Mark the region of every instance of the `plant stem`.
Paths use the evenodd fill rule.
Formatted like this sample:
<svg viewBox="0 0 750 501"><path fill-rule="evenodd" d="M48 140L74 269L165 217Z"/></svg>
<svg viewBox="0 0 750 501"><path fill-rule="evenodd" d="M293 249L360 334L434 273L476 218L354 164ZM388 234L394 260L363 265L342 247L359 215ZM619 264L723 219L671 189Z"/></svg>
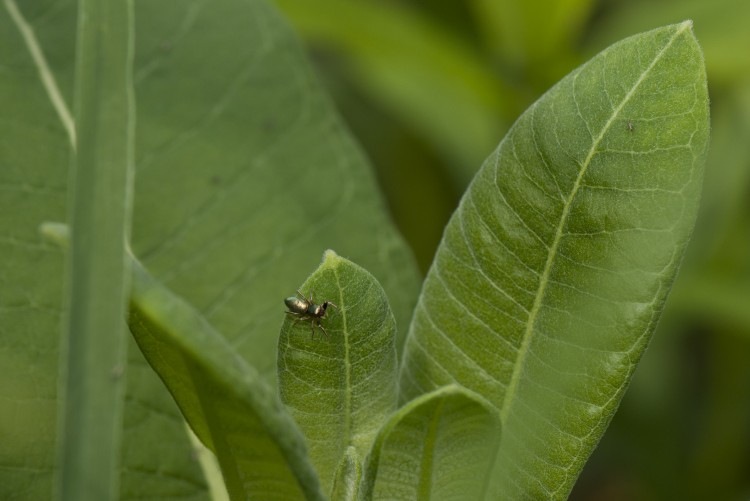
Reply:
<svg viewBox="0 0 750 501"><path fill-rule="evenodd" d="M116 500L119 492L119 461L125 381L126 353L125 309L130 273L125 244L129 236L133 162L134 102L132 85L133 27L133 0L80 0L79 5L75 92L75 116L77 139L74 147L70 182L69 217L71 237L67 274L68 281L67 312L61 349L60 385L58 498L66 500Z"/></svg>

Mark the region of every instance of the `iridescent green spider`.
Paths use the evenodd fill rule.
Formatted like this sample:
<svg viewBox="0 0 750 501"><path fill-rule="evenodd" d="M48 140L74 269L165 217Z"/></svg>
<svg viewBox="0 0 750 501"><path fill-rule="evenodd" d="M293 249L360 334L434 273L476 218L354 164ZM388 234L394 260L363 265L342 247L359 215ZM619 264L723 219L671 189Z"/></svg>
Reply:
<svg viewBox="0 0 750 501"><path fill-rule="evenodd" d="M312 291L308 300L303 293L297 290L298 296L292 296L285 299L284 302L288 309L287 313L295 318L295 323L299 321L305 321L309 320L311 324L311 338L314 338L315 330L316 325L327 337L327 332L321 323L321 319L325 318L328 306L338 309L336 305L329 301L324 301L321 305L314 304Z"/></svg>

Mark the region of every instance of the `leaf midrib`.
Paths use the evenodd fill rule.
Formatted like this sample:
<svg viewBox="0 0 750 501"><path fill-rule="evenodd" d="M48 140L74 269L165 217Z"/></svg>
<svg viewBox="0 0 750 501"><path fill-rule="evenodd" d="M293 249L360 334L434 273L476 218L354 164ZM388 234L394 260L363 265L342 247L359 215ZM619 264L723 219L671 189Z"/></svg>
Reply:
<svg viewBox="0 0 750 501"><path fill-rule="evenodd" d="M430 499L432 494L433 466L436 444L438 427L446 400L445 398L440 398L430 420L424 442L418 487L418 499Z"/></svg>
<svg viewBox="0 0 750 501"><path fill-rule="evenodd" d="M333 271L339 293L339 306L341 309L343 329L344 347L344 366L345 376L344 407L343 414L344 420L343 427L344 451L350 446L354 446L351 434L352 424L351 408L352 404L351 361L350 356L350 343L349 334L347 326L347 318L342 289L337 268L333 266Z"/></svg>
<svg viewBox="0 0 750 501"><path fill-rule="evenodd" d="M500 414L501 422L505 424L517 391L518 384L528 352L536 321L544 298L546 294L549 278L565 228L573 202L581 185L582 180L597 150L599 144L614 122L623 108L627 104L646 77L672 45L678 36L691 26L691 22L686 20L654 58L650 65L644 70L620 103L614 110L594 141L581 167L570 194L565 203L555 235L541 276L537 293L529 315L526 327L514 366L512 375L505 394Z"/></svg>

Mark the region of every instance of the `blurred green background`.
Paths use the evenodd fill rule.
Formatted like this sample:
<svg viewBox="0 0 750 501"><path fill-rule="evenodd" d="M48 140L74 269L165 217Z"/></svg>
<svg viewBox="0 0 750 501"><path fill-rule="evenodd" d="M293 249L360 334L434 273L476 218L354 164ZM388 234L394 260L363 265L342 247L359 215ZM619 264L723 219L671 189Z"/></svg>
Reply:
<svg viewBox="0 0 750 501"><path fill-rule="evenodd" d="M661 322L615 418L570 496L575 500L747 499L750 495L750 151L750 0L599 0L467 0L463 2L432 0L275 0L304 41L335 103L373 162L394 219L413 250L424 273L429 266L443 228L469 181L520 113L565 74L614 41L645 30L691 18L705 54L711 99L712 132L701 212L691 245Z"/></svg>

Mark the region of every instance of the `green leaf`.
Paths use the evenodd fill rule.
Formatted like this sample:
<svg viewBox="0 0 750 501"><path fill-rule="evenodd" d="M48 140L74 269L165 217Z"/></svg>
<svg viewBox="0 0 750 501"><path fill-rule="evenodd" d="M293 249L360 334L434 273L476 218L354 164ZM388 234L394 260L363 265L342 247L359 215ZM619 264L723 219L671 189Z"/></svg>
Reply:
<svg viewBox="0 0 750 501"><path fill-rule="evenodd" d="M322 325L329 335L315 338L311 336L312 322L287 316L279 339L278 366L279 388L281 397L305 435L313 462L319 474L325 492L330 492L340 462L350 446L354 447L359 457L365 456L382 422L397 406L397 363L395 345L395 321L384 292L377 280L366 270L328 250L319 268L309 277L300 290L307 295L312 294L316 304L331 300L337 308L332 315L330 306Z"/></svg>
<svg viewBox="0 0 750 501"><path fill-rule="evenodd" d="M136 2L135 77L137 105L133 246L156 276L197 308L268 381L273 381L281 299L316 265L322 251L332 245L368 267L388 292L397 322L406 327L417 295L419 279L412 257L388 217L369 166L318 85L296 39L275 11L261 0L197 0L189 3ZM8 15L9 0L0 5L0 102L5 120L0 122L0 282L0 362L8 375L0 383L0 429L11 430L0 448L0 499L49 499L55 465L57 372L63 272L61 251L39 241L38 228L41 222L66 220L70 117L74 72L76 1L16 1L23 24ZM121 497L125 499L182 497L203 500L207 492L198 463L193 460L178 409L137 348L128 353L127 386L122 447Z"/></svg>
<svg viewBox="0 0 750 501"><path fill-rule="evenodd" d="M7 1L0 8L0 72L0 103L4 119L0 121L0 271L0 361L3 373L0 383L0 428L3 432L0 450L0 499L30 500L52 499L56 450L58 371L60 328L62 324L61 301L63 292L64 258L60 249L39 241L38 226L44 220L65 220L71 138L47 96L48 92L38 75L45 67L36 67L25 44L32 32L19 16L11 14L15 3ZM64 113L72 125L71 113L66 106Z"/></svg>
<svg viewBox="0 0 750 501"><path fill-rule="evenodd" d="M321 89L295 38L276 11L264 1L204 0L186 6L168 2L139 2L137 42L138 152L134 222L134 252L155 276L195 306L269 381L275 381L275 357L281 300L318 264L322 251L333 247L372 271L388 293L398 323L406 328L418 293L419 278L410 253L388 217L371 170ZM185 74L195 74L197 79L186 79Z"/></svg>
<svg viewBox="0 0 750 501"><path fill-rule="evenodd" d="M59 423L60 436L59 451L60 476L57 493L58 499L119 499L120 447L125 389L126 330L122 320L125 315L130 272L125 246L129 235L134 151L134 101L132 81L133 39L133 7L130 0L109 1L106 6L96 0L82 0L79 4L77 60L75 92L76 101L71 208L70 216L72 237L68 262L69 281L63 347L63 361L60 368L61 388Z"/></svg>
<svg viewBox="0 0 750 501"><path fill-rule="evenodd" d="M407 501L417 499L446 500L480 500L490 472L491 463L500 437L500 423L495 409L481 397L456 385L450 385L414 399L390 417L381 429L368 458L365 472L364 499L390 499Z"/></svg>
<svg viewBox="0 0 750 501"><path fill-rule="evenodd" d="M169 389L195 433L217 456L231 499L302 499L324 499L316 476L308 460L302 435L272 390L260 377L193 308L155 281L138 263L134 262L133 285L129 326L142 351Z"/></svg>
<svg viewBox="0 0 750 501"><path fill-rule="evenodd" d="M454 381L482 395L500 411L503 434L487 496L491 499L565 498L613 414L661 313L694 223L700 191L708 130L708 105L703 57L688 21L635 36L614 45L565 78L532 106L518 121L480 171L451 220L427 278L407 340L401 382L403 401Z"/></svg>

